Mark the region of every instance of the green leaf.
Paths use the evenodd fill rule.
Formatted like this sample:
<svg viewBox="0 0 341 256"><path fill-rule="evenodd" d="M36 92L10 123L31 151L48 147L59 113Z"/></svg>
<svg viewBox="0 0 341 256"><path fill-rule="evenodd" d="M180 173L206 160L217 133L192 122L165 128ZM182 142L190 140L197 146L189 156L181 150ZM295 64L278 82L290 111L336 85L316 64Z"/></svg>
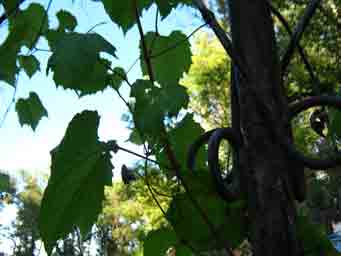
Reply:
<svg viewBox="0 0 341 256"><path fill-rule="evenodd" d="M46 17L44 8L40 4L32 3L28 8L24 10L17 13L15 19L12 20L9 30L9 34L4 42L0 47L0 79L14 86L15 80L15 75L17 74L18 70L16 63L17 55L19 52L21 47L25 46L31 49L39 38L39 32L44 33L48 27L48 23Z"/></svg>
<svg viewBox="0 0 341 256"><path fill-rule="evenodd" d="M104 198L104 189L105 185L111 185L112 171L113 167L110 160L110 154L106 151L106 147L103 143L99 142L97 133L99 122L99 117L97 112L91 111L84 111L73 118L68 127L64 137L60 144L51 152L52 161L51 166L51 175L43 197L42 202L39 223L40 230L47 252L50 254L57 240L61 238L65 238L67 234L71 232L75 226L79 227L83 235L89 232L98 215L101 211Z"/></svg>
<svg viewBox="0 0 341 256"><path fill-rule="evenodd" d="M105 10L112 20L114 22L121 27L124 32L125 33L134 25L136 21L134 1L118 1L106 0L102 0ZM138 0L140 1L136 1L138 5L139 12L141 13L143 9L147 9L151 6L152 2L151 0Z"/></svg>
<svg viewBox="0 0 341 256"><path fill-rule="evenodd" d="M151 135L158 136L164 119L167 116L176 116L181 108L186 108L188 103L188 96L185 88L179 85L167 86L164 88L155 87L149 80L137 80L133 85L131 92L131 97L134 97L136 100L134 108L134 119L139 130L142 131L143 135Z"/></svg>
<svg viewBox="0 0 341 256"><path fill-rule="evenodd" d="M328 130L330 133L330 135L335 136L339 138L341 138L341 111L332 108L328 110L329 119Z"/></svg>
<svg viewBox="0 0 341 256"><path fill-rule="evenodd" d="M114 22L121 27L125 34L136 22L134 1L122 1L100 0L91 0L96 2L100 1L102 2L107 13ZM170 13L172 9L177 7L180 4L191 4L192 0L155 0L157 1L147 0L137 0L138 7L137 5L140 15L142 11L148 9L152 4L154 2L158 5L160 12L161 17L165 17Z"/></svg>
<svg viewBox="0 0 341 256"><path fill-rule="evenodd" d="M192 114L187 114L177 126L173 129L168 132L168 137L172 144L173 149L175 153L176 157L182 166L185 167L186 165L186 159L188 152L189 147L198 137L204 133L204 131L199 124L194 121ZM206 154L205 147L202 147L199 151L196 158L196 169L206 168ZM162 163L167 166L169 163L163 151L157 157L158 161Z"/></svg>
<svg viewBox="0 0 341 256"><path fill-rule="evenodd" d="M17 55L19 51L19 47L16 46L11 44L10 42L6 40L0 47L0 80L4 81L13 86L14 86L15 82L15 75L17 74L18 70L16 63Z"/></svg>
<svg viewBox="0 0 341 256"><path fill-rule="evenodd" d="M137 145L141 145L143 144L143 140L140 137L137 130L135 129L133 129L130 134L128 141Z"/></svg>
<svg viewBox="0 0 341 256"><path fill-rule="evenodd" d="M186 194L179 194L174 197L167 212L167 216L179 238L185 238L187 242L197 250L205 252L215 249L219 249L224 247L227 240L233 248L238 247L245 237L246 233L243 205L239 203L229 205L218 196L208 195L204 193L196 194L194 195L201 208L214 226L214 234L212 231L189 199ZM217 245L217 239L219 242Z"/></svg>
<svg viewBox="0 0 341 256"><path fill-rule="evenodd" d="M110 86L116 90L118 90L122 84L123 80L124 82L126 78L126 73L124 69L120 67L115 67L117 68L114 68L112 73L109 77L110 83L109 81Z"/></svg>
<svg viewBox="0 0 341 256"><path fill-rule="evenodd" d="M169 1L161 0L156 0L157 5L158 5L161 17L165 17L169 15L172 10L181 4L191 5L192 4L192 0L167 0Z"/></svg>
<svg viewBox="0 0 341 256"><path fill-rule="evenodd" d="M158 135L161 130L162 126L163 116L162 110L158 106L157 90L160 88L154 87L150 81L146 80L137 80L133 85L131 92L131 97L134 97L136 101L134 107L134 121L136 126L138 130L142 132L144 136L147 135Z"/></svg>
<svg viewBox="0 0 341 256"><path fill-rule="evenodd" d="M145 40L147 47L148 51L150 52L152 68L154 73L155 78L161 85L166 84L172 85L178 83L184 72L187 72L191 64L191 55L190 44L185 35L179 31L174 31L168 36L163 36L157 35L153 32L150 32L145 35ZM148 72L144 56L142 47L140 42L140 52L141 50L140 58L141 68L144 75L148 75Z"/></svg>
<svg viewBox="0 0 341 256"><path fill-rule="evenodd" d="M65 31L66 29L70 31L73 31L77 25L77 21L75 17L69 12L65 10L60 10L56 15L58 19L59 23L59 27L58 29Z"/></svg>
<svg viewBox="0 0 341 256"><path fill-rule="evenodd" d="M45 33L48 27L48 21L44 7L42 5L35 3L31 3L28 8L24 10L19 12L16 16L10 29L10 33L9 37L12 42L17 45L25 46L31 49L37 41L40 35Z"/></svg>
<svg viewBox="0 0 341 256"><path fill-rule="evenodd" d="M19 99L16 104L16 112L18 113L19 121L19 122L22 126L26 124L26 125L30 125L34 132L39 122L44 116L48 117L48 114L46 110L42 104L39 97L36 93L32 92L30 92L29 97L26 99Z"/></svg>
<svg viewBox="0 0 341 256"><path fill-rule="evenodd" d="M104 90L107 85L107 79L108 75L107 71L110 66L107 61L99 57L99 52L105 52L114 56L116 49L100 35L94 33L82 34L73 32L71 33L65 33L63 37L56 43L54 51L51 57L49 58L47 72L51 69L54 73L53 77L56 84L61 86L66 89L71 89L80 92L81 96L94 93ZM59 37L55 33L53 35Z"/></svg>
<svg viewBox="0 0 341 256"><path fill-rule="evenodd" d="M26 56L22 55L21 54L18 58L20 66L24 69L26 74L31 78L37 71L40 71L40 63L37 58L33 55Z"/></svg>
<svg viewBox="0 0 341 256"><path fill-rule="evenodd" d="M161 229L150 231L144 240L143 247L143 251L144 255L163 256L167 255L167 251L172 248L176 251L177 256L192 256L191 250L181 243L177 237L174 231L167 228L159 228Z"/></svg>
<svg viewBox="0 0 341 256"><path fill-rule="evenodd" d="M143 248L143 255L164 256L166 255L168 249L178 244L177 238L175 232L166 228L160 228L162 229L154 230L152 231L147 234L147 236L144 241Z"/></svg>

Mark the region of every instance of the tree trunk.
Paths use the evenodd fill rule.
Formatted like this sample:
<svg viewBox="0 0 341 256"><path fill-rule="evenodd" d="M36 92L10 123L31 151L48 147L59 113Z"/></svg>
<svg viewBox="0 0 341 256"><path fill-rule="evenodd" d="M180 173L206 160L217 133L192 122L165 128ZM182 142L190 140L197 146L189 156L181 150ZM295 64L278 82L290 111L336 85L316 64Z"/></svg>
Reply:
<svg viewBox="0 0 341 256"><path fill-rule="evenodd" d="M242 175L241 186L247 196L248 206L248 211L251 227L250 239L253 246L254 256L290 256L303 255L302 247L296 235L295 221L296 215L293 189L290 178L293 162L275 137L279 135L289 138L291 133L288 123L288 108L284 91L281 81L279 59L278 60L273 24L269 8L265 0L230 0L230 10L233 45L236 55L241 57L243 67L239 70L237 94L239 101L238 116L240 113L240 124L233 123L234 128L239 125L242 139L244 144L242 148L238 149L239 166ZM271 110L273 120L267 116L266 108ZM240 76L242 72L245 76Z"/></svg>

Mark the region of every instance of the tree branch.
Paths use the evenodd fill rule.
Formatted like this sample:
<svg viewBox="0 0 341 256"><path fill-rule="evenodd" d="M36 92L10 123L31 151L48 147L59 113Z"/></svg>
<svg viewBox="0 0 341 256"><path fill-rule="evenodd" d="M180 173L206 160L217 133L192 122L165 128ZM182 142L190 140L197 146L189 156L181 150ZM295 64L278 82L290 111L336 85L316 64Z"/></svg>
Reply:
<svg viewBox="0 0 341 256"><path fill-rule="evenodd" d="M285 53L281 62L281 71L283 77L286 72L286 70L291 60L295 50L302 36L310 21L319 5L321 0L311 0L306 8L304 13L298 24L295 29L292 37L288 47Z"/></svg>
<svg viewBox="0 0 341 256"><path fill-rule="evenodd" d="M312 82L315 87L316 92L319 92L320 90L321 89L317 86L320 84L319 80L315 75L313 69L306 56L303 48L300 44L301 43L297 42L297 48L303 62L306 68L306 69L310 76ZM272 13L275 15L282 24L291 38L293 37L293 33L287 21L283 15L268 1L268 3Z"/></svg>
<svg viewBox="0 0 341 256"><path fill-rule="evenodd" d="M230 202L238 199L240 193L236 191L232 191L227 189L224 183L225 183L221 175L219 164L219 147L222 139L226 139L230 143L232 147L241 147L241 142L238 138L234 131L230 128L221 128L215 130L212 134L209 139L208 146L208 163L210 171L216 185L217 191L223 199Z"/></svg>
<svg viewBox="0 0 341 256"><path fill-rule="evenodd" d="M206 23L207 23L214 32L217 37L224 48L226 52L230 57L232 61L236 66L243 77L247 77L247 68L241 58L235 54L232 44L231 40L223 29L219 24L214 15L206 6L203 2L202 0L194 0L194 2L201 14Z"/></svg>
<svg viewBox="0 0 341 256"><path fill-rule="evenodd" d="M290 113L290 120L295 117L299 113L308 109L312 107L319 106L325 106L334 107L341 110L341 96L316 96L314 97L310 97L303 100L297 103L291 104L289 105ZM306 166L314 170L320 170L332 168L337 166L341 164L341 157L337 155L333 155L328 158L319 159L305 156L300 152L292 145L288 145L287 148L289 154L293 157L300 161Z"/></svg>

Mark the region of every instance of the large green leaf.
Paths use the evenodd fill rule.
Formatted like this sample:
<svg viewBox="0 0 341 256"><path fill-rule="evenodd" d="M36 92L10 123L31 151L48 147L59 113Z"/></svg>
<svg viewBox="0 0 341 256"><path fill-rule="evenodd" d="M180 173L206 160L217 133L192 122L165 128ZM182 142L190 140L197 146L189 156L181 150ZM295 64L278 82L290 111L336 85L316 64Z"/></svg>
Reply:
<svg viewBox="0 0 341 256"><path fill-rule="evenodd" d="M243 210L243 204L239 202L229 205L216 195L210 195L198 192L195 196L205 214L213 225L215 230L213 234L207 224L189 199L186 194L179 194L174 197L167 212L167 216L176 232L178 236L185 238L188 243L196 249L203 252L224 247L227 240L233 248L237 247L243 240L246 234Z"/></svg>
<svg viewBox="0 0 341 256"><path fill-rule="evenodd" d="M36 72L40 70L40 63L37 58L33 55L26 56L22 55L21 54L18 58L20 66L24 69L25 73L31 78Z"/></svg>
<svg viewBox="0 0 341 256"><path fill-rule="evenodd" d="M188 96L184 87L178 85L168 86L164 88L155 87L149 80L137 80L133 85L131 92L131 96L135 98L134 117L137 126L144 135L153 135L158 136L165 116L173 116L177 115L181 108L187 107L188 101Z"/></svg>
<svg viewBox="0 0 341 256"><path fill-rule="evenodd" d="M48 114L46 110L42 104L39 97L36 93L33 92L32 91L27 99L19 99L16 103L16 112L18 113L19 121L22 126L26 124L26 125L30 125L33 130L35 130L38 124L42 117L46 116L47 118Z"/></svg>
<svg viewBox="0 0 341 256"><path fill-rule="evenodd" d="M191 64L191 53L189 41L187 40L185 35L179 31L174 31L168 36L163 36L157 35L153 32L150 32L145 35L145 40L151 59L152 68L154 73L155 79L162 85L170 85L177 84L182 76L184 72L187 72ZM148 76L148 71L144 56L142 47L140 42L141 54L140 61L143 74Z"/></svg>
<svg viewBox="0 0 341 256"><path fill-rule="evenodd" d="M107 71L110 64L105 59L100 59L99 54L101 52L105 52L114 56L116 49L100 35L93 33L87 34L73 33L65 33L63 37L54 44L55 48L53 53L48 62L48 71L51 69L54 73L53 77L56 84L61 86L66 89L72 89L83 95L94 93L104 90L107 85L107 79L108 75ZM51 33L54 31L48 31Z"/></svg>
<svg viewBox="0 0 341 256"><path fill-rule="evenodd" d="M111 185L112 171L113 167L110 161L110 156L104 143L99 142L97 132L99 121L99 117L97 112L89 111L84 111L73 118L68 127L65 136L61 142L51 153L52 160L51 169L51 176L44 194L42 201L39 224L40 230L47 252L50 254L56 242L59 238L63 238L72 231L75 226L79 227L84 236L91 228L102 208L102 202L104 198L104 185Z"/></svg>
<svg viewBox="0 0 341 256"><path fill-rule="evenodd" d="M59 23L59 29L64 31L66 30L73 31L77 25L77 21L75 17L69 12L65 10L60 10L56 15L58 19Z"/></svg>
<svg viewBox="0 0 341 256"><path fill-rule="evenodd" d="M18 70L16 63L17 55L21 47L25 46L29 48L32 48L38 39L40 34L46 32L48 25L47 19L45 17L45 11L42 5L36 3L32 3L27 9L18 12L15 17L10 24L9 30L9 34L4 42L0 47L0 80L3 80L9 84L14 85L15 80L15 76Z"/></svg>

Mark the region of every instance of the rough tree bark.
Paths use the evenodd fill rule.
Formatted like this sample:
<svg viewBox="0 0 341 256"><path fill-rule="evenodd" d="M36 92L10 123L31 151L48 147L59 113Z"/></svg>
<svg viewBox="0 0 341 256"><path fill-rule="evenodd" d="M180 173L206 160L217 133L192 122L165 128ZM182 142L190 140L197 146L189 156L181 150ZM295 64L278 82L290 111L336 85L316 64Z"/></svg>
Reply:
<svg viewBox="0 0 341 256"><path fill-rule="evenodd" d="M293 170L294 163L286 151L277 140L277 136L283 136L291 141L288 113L288 106L281 81L280 66L277 51L273 24L269 7L265 0L239 0L230 2L230 8L233 50L241 61L243 72L235 75L239 101L238 115L240 115L240 123L236 124L235 119L233 125L240 129L243 145L239 150L239 166L242 177L241 182L243 192L247 195L249 218L251 222L251 232L250 237L255 255L270 256L276 255L281 256L289 256L303 255L302 247L296 235L295 224L296 215L294 201L294 194L290 172L297 171L303 173L303 169L299 166L295 166L295 170ZM271 109L272 118L268 116L266 109Z"/></svg>

